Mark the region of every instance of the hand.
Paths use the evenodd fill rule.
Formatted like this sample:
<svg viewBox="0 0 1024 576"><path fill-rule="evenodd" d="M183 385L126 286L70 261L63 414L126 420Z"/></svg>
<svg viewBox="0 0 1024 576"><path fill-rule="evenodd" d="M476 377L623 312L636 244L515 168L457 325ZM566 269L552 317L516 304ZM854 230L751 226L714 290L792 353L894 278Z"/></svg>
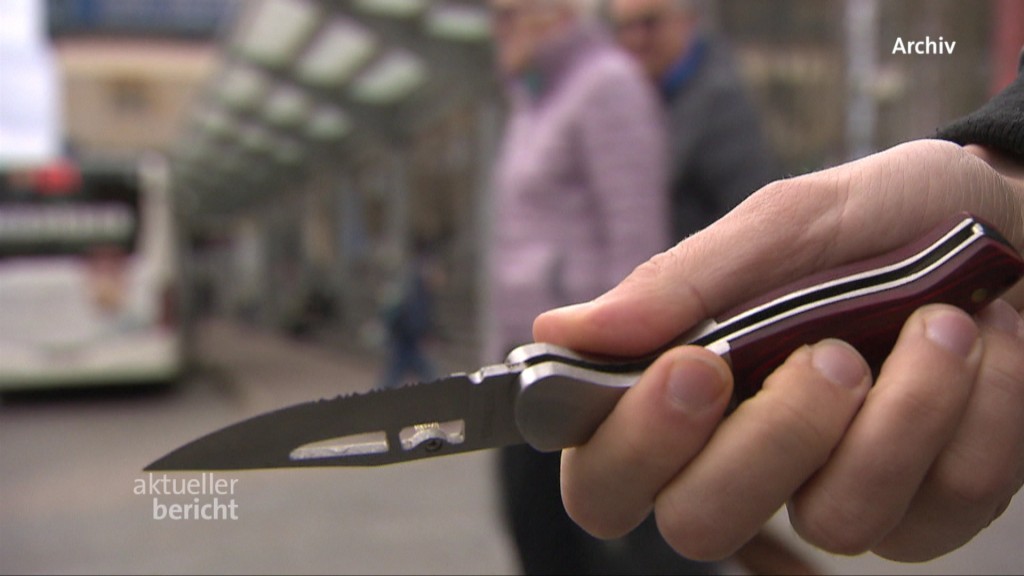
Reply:
<svg viewBox="0 0 1024 576"><path fill-rule="evenodd" d="M615 537L632 530L653 508L665 539L679 552L694 559L720 559L738 550L785 503L796 531L809 542L831 552L853 554L870 550L893 559L920 562L960 547L1001 514L1024 479L1024 282L974 318L949 305L926 306L911 316L873 386L865 360L845 343L829 340L798 350L764 382L763 390L722 420L733 382L726 362L702 348L680 347L665 353L626 394L588 443L562 453L562 491L567 512L585 529L598 537ZM588 352L626 356L650 352L707 317L713 317L751 297L811 273L884 252L911 241L959 211L969 211L994 224L1019 249L1024 248L1024 171L979 149L937 141L917 141L825 171L772 183L718 222L640 267L616 288L592 302L548 312L535 320L534 338Z"/></svg>

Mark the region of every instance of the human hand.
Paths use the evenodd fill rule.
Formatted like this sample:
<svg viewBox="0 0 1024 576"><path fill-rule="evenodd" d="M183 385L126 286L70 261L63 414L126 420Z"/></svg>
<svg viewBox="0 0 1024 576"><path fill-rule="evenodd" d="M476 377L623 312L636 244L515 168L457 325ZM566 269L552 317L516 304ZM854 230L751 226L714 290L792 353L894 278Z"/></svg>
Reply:
<svg viewBox="0 0 1024 576"><path fill-rule="evenodd" d="M792 524L804 539L828 551L851 554L870 550L896 560L926 560L960 547L1000 514L1024 482L1024 284L974 317L943 304L921 308L908 320L874 387L865 361L847 344L829 340L798 350L765 381L762 391L723 420L733 381L726 362L702 348L680 347L665 353L625 395L588 444L563 452L562 485L566 510L582 527L601 538L626 534L653 509L665 539L681 553L696 560L726 558L752 537L780 506L787 503ZM979 149L937 141L917 141L825 171L770 184L714 225L643 265L614 290L592 302L543 314L534 325L536 339L588 352L626 356L650 352L701 321L754 296L811 273L887 251L911 241L957 212L969 211L994 224L1019 250L1024 247L1024 171Z"/></svg>

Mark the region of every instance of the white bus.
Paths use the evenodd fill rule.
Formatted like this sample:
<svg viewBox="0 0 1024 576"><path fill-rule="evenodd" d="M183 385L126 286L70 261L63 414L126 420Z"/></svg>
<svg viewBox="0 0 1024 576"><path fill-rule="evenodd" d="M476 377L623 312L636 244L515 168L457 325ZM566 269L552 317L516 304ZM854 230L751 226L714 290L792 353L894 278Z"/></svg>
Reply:
<svg viewBox="0 0 1024 576"><path fill-rule="evenodd" d="M132 167L74 166L64 161L35 171L0 171L0 392L55 387L174 382L186 368L178 299L180 271L166 163L155 155Z"/></svg>

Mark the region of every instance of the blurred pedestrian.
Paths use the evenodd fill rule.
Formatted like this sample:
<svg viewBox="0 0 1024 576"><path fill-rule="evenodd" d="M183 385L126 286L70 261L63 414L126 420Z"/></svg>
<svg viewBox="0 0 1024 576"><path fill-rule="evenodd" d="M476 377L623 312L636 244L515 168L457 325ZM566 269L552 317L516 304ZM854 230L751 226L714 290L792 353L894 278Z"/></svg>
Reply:
<svg viewBox="0 0 1024 576"><path fill-rule="evenodd" d="M486 312L491 323L487 336L488 362L517 345L532 340L532 320L550 307L593 298L629 273L639 262L669 246L664 132L658 96L630 57L618 49L580 0L492 0L497 63L507 88L509 114L494 176L494 216L488 248L489 284ZM561 501L559 483L559 454L540 454L526 445L503 450L499 461L504 509L525 573L651 573L661 571L687 573L692 568L654 533L661 547L636 549L627 538L608 543L588 535L568 519Z"/></svg>
<svg viewBox="0 0 1024 576"><path fill-rule="evenodd" d="M758 115L744 88L734 60L725 39L713 33L706 24L704 10L705 0L611 0L610 14L618 42L635 57L658 88L666 107L669 130L669 180L674 238L680 240L714 222L752 193L781 174L760 130Z"/></svg>
<svg viewBox="0 0 1024 576"><path fill-rule="evenodd" d="M618 42L641 65L660 94L666 110L669 147L669 185L674 239L681 240L714 222L755 191L781 174L760 130L758 115L747 94L726 40L712 33L705 21L705 0L611 0L610 15ZM764 532L736 554L735 561L752 572L809 573L814 569L780 540ZM633 538L643 537L648 541L661 540L651 516L635 530Z"/></svg>
<svg viewBox="0 0 1024 576"><path fill-rule="evenodd" d="M417 244L412 262L400 280L397 289L384 305L383 318L389 348L386 368L378 387L384 389L397 387L405 382L418 381L424 382L436 379L438 375L435 365L426 352L426 345L435 333L434 308L435 293L444 285L444 276L435 255L426 244Z"/></svg>

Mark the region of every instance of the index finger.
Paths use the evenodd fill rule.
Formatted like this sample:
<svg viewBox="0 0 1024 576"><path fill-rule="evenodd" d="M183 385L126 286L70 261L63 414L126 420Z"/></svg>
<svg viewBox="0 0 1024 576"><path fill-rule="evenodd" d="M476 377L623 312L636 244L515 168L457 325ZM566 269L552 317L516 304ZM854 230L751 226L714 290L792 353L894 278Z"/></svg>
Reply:
<svg viewBox="0 0 1024 576"><path fill-rule="evenodd" d="M745 300L816 271L873 256L907 243L957 212L967 210L994 224L1018 247L1024 245L1020 194L981 160L951 143L920 140L832 169L768 185L715 224L640 266L616 288L594 301L545 313L534 322L534 338L588 352L629 356L647 353L669 342L685 330Z"/></svg>

